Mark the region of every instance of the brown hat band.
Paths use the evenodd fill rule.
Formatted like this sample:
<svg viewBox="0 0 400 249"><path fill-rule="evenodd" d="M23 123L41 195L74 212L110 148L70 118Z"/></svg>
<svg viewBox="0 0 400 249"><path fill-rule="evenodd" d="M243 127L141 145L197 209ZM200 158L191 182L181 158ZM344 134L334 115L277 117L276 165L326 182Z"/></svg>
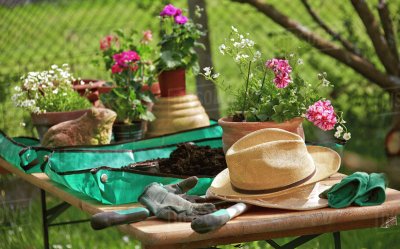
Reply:
<svg viewBox="0 0 400 249"><path fill-rule="evenodd" d="M315 167L313 172L308 176L305 178L298 181L285 186L270 189L260 190L246 190L240 189L236 187L231 183L232 188L237 192L244 194L267 194L276 192L288 189L300 185L305 182L312 178L315 175L316 171L316 167Z"/></svg>

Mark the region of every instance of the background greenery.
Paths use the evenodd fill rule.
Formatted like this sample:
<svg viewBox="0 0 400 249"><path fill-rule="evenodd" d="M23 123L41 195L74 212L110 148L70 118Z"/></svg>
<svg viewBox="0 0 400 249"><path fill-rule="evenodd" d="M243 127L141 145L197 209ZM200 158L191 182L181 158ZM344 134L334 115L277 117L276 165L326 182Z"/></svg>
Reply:
<svg viewBox="0 0 400 249"><path fill-rule="evenodd" d="M10 101L13 87L17 84L20 76L32 70L44 70L52 64L70 64L75 77L109 79L108 73L91 62L97 58L100 38L119 28L141 30L152 29L157 41L158 25L157 16L164 3L160 0L153 1L149 0L90 0L82 1L78 0L26 1L8 1L14 3L22 2L27 3L10 6L0 6L0 129L12 136L27 135L37 135L30 123L29 114L15 108ZM353 139L346 145L346 149L381 161L383 166L385 158L383 143L386 133L390 128L389 96L381 89L334 60L320 53L275 24L264 16L248 6L235 3L225 0L207 0L207 8L210 28L211 50L215 67L228 82L237 86L242 83L233 62L219 54L218 47L229 33L232 25L244 33L249 32L265 56L269 58L283 51L294 51L300 53L305 62L303 76L311 82L316 81L317 73L323 71L328 72L328 79L335 85L335 89L328 93L332 99L335 107L344 111ZM9 226L0 224L0 242L0 248L41 248L40 220L38 216L39 203L36 199L28 207L17 211L6 211L9 206L6 202L0 212L11 222ZM362 24L347 1L328 2L321 0L314 0L313 5L327 23L356 44L357 48L368 57L375 58L372 46L368 41ZM123 235L112 229L101 232L92 232L87 223L79 225L52 228L51 236L53 247L61 245L66 249L68 244L75 248L117 248L132 247L137 242L124 242ZM379 230L374 229L344 233L344 248L391 248L397 229ZM307 15L299 1L283 0L270 0L291 17L302 21L309 28L323 34ZM304 248L329 248L332 239L327 234ZM306 124L307 139L313 140L327 136ZM391 4L391 14L395 13L394 18L396 30L399 34L399 12L400 4ZM230 97L219 91L220 108L223 114ZM194 92L195 87L193 77L189 76L188 85L190 92ZM79 211L72 209L66 215L74 218L81 215ZM174 4L181 7L187 6L186 0L176 0ZM264 244L252 243L249 248L264 248ZM362 234L374 234L366 239ZM374 5L377 0L371 0Z"/></svg>

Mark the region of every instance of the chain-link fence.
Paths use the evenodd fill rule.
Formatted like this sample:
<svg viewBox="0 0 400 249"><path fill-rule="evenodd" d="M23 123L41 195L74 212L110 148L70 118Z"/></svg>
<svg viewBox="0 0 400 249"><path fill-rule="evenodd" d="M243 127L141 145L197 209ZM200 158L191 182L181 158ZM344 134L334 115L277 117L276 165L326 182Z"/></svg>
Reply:
<svg viewBox="0 0 400 249"><path fill-rule="evenodd" d="M17 84L20 76L30 71L47 69L51 64L69 63L76 77L109 79L109 75L103 68L92 63L97 57L99 39L117 29L133 29L140 31L151 28L157 41L158 22L157 15L166 1L158 0L122 0L118 1L106 0L62 0L34 1L2 0L0 10L0 116L0 129L11 135L30 135L33 131L29 124L29 115L14 108L10 100L13 86ZM316 80L316 74L321 71L327 72L330 80L337 87L329 94L337 100L333 102L345 112L354 133L350 147L361 151L363 139L366 131L381 143L389 126L389 121L383 114L389 110L389 97L384 91L342 64L321 53L276 24L264 15L248 5L225 0L206 0L209 21L209 30L214 67L224 76L226 82L231 82L235 85L241 84L234 64L218 52L218 47L229 33L233 24L241 33L248 33L268 59L284 51L299 51L305 62L303 75L310 81ZM348 1L330 2L320 0L311 2L314 9L327 24L341 35L348 38L365 56L377 62L376 56L367 37L363 26ZM303 25L311 31L315 31L324 38L331 39L309 16L300 1L286 0L267 1L293 19L301 21ZM219 92L220 108L224 110L229 99L223 92ZM187 0L173 1L176 6L187 7ZM195 91L194 83L192 78L189 82L189 91ZM392 4L392 13L397 13L398 5ZM377 153L371 152L383 156L383 148ZM20 123L26 123L28 127L20 127ZM395 19L397 24L399 19L395 14Z"/></svg>

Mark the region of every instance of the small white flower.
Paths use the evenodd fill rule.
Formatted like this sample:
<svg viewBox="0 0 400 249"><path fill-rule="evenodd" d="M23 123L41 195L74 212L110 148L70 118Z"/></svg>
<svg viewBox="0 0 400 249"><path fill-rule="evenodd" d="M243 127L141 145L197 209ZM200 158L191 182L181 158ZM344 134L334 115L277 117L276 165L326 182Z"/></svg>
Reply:
<svg viewBox="0 0 400 249"><path fill-rule="evenodd" d="M253 58L253 62L256 61L261 58L261 52L260 51L256 51Z"/></svg>
<svg viewBox="0 0 400 249"><path fill-rule="evenodd" d="M54 70L58 68L58 66L56 65L52 65L51 68L52 69Z"/></svg>
<svg viewBox="0 0 400 249"><path fill-rule="evenodd" d="M334 135L336 138L340 138L341 134L341 132L340 131L336 131L334 134Z"/></svg>
<svg viewBox="0 0 400 249"><path fill-rule="evenodd" d="M234 60L237 62L240 61L241 57L241 55L239 54L237 54Z"/></svg>
<svg viewBox="0 0 400 249"><path fill-rule="evenodd" d="M322 85L326 87L329 86L330 86L330 81L329 81L324 78L323 77L322 84Z"/></svg>
<svg viewBox="0 0 400 249"><path fill-rule="evenodd" d="M15 91L20 92L21 91L21 87L19 86L15 86L14 89Z"/></svg>
<svg viewBox="0 0 400 249"><path fill-rule="evenodd" d="M234 42L235 41L234 38L231 38L230 41Z"/></svg>
<svg viewBox="0 0 400 249"><path fill-rule="evenodd" d="M216 73L212 75L213 80L214 79L218 78L220 74L218 73Z"/></svg>
<svg viewBox="0 0 400 249"><path fill-rule="evenodd" d="M292 53L289 55L292 59L294 56L294 54Z"/></svg>
<svg viewBox="0 0 400 249"><path fill-rule="evenodd" d="M210 76L211 72L211 68L210 67L206 67L202 69L205 71L204 74L206 76Z"/></svg>
<svg viewBox="0 0 400 249"><path fill-rule="evenodd" d="M27 126L26 125L24 122L20 122L20 126L23 127Z"/></svg>
<svg viewBox="0 0 400 249"><path fill-rule="evenodd" d="M52 90L53 94L58 94L58 88L54 89L53 92Z"/></svg>
<svg viewBox="0 0 400 249"><path fill-rule="evenodd" d="M219 49L220 53L224 55L225 54L225 50L226 48L225 44L221 44L219 47Z"/></svg>
<svg viewBox="0 0 400 249"><path fill-rule="evenodd" d="M343 132L343 127L341 126L337 126L336 130L340 132Z"/></svg>
<svg viewBox="0 0 400 249"><path fill-rule="evenodd" d="M297 61L298 66L299 65L303 65L304 63L303 59L299 58Z"/></svg>
<svg viewBox="0 0 400 249"><path fill-rule="evenodd" d="M245 54L244 53L241 57L244 59L245 59L249 58L249 55Z"/></svg>
<svg viewBox="0 0 400 249"><path fill-rule="evenodd" d="M231 26L232 32L233 30L236 34L238 31L234 26Z"/></svg>
<svg viewBox="0 0 400 249"><path fill-rule="evenodd" d="M349 132L345 133L344 133L343 137L346 141L347 140L351 139L351 133Z"/></svg>
<svg viewBox="0 0 400 249"><path fill-rule="evenodd" d="M122 237L122 239L125 243L129 243L130 239L129 240L129 236L126 236L126 235Z"/></svg>

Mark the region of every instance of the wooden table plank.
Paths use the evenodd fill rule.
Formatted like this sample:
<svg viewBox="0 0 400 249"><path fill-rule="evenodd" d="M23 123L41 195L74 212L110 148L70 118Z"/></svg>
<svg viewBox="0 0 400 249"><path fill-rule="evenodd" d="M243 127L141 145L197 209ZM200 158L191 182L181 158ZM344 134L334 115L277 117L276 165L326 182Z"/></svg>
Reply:
<svg viewBox="0 0 400 249"><path fill-rule="evenodd" d="M291 211L254 207L246 213L229 222L218 230L205 234L199 234L190 229L190 223L180 222L165 222L153 217L141 222L118 226L119 229L137 239L147 248L192 248L257 240L309 234L315 234L371 227L379 227L396 217L400 212L400 192L392 189L387 189L387 199L385 203L379 206L363 207L350 207L343 209L336 209L326 208L317 210L301 211ZM28 175L4 161L0 157L0 166L16 174L27 181L53 195L90 214L111 210L124 209L141 205L133 204L114 206L101 204L52 181L43 173ZM333 176L332 180L339 180L343 176L339 174Z"/></svg>

